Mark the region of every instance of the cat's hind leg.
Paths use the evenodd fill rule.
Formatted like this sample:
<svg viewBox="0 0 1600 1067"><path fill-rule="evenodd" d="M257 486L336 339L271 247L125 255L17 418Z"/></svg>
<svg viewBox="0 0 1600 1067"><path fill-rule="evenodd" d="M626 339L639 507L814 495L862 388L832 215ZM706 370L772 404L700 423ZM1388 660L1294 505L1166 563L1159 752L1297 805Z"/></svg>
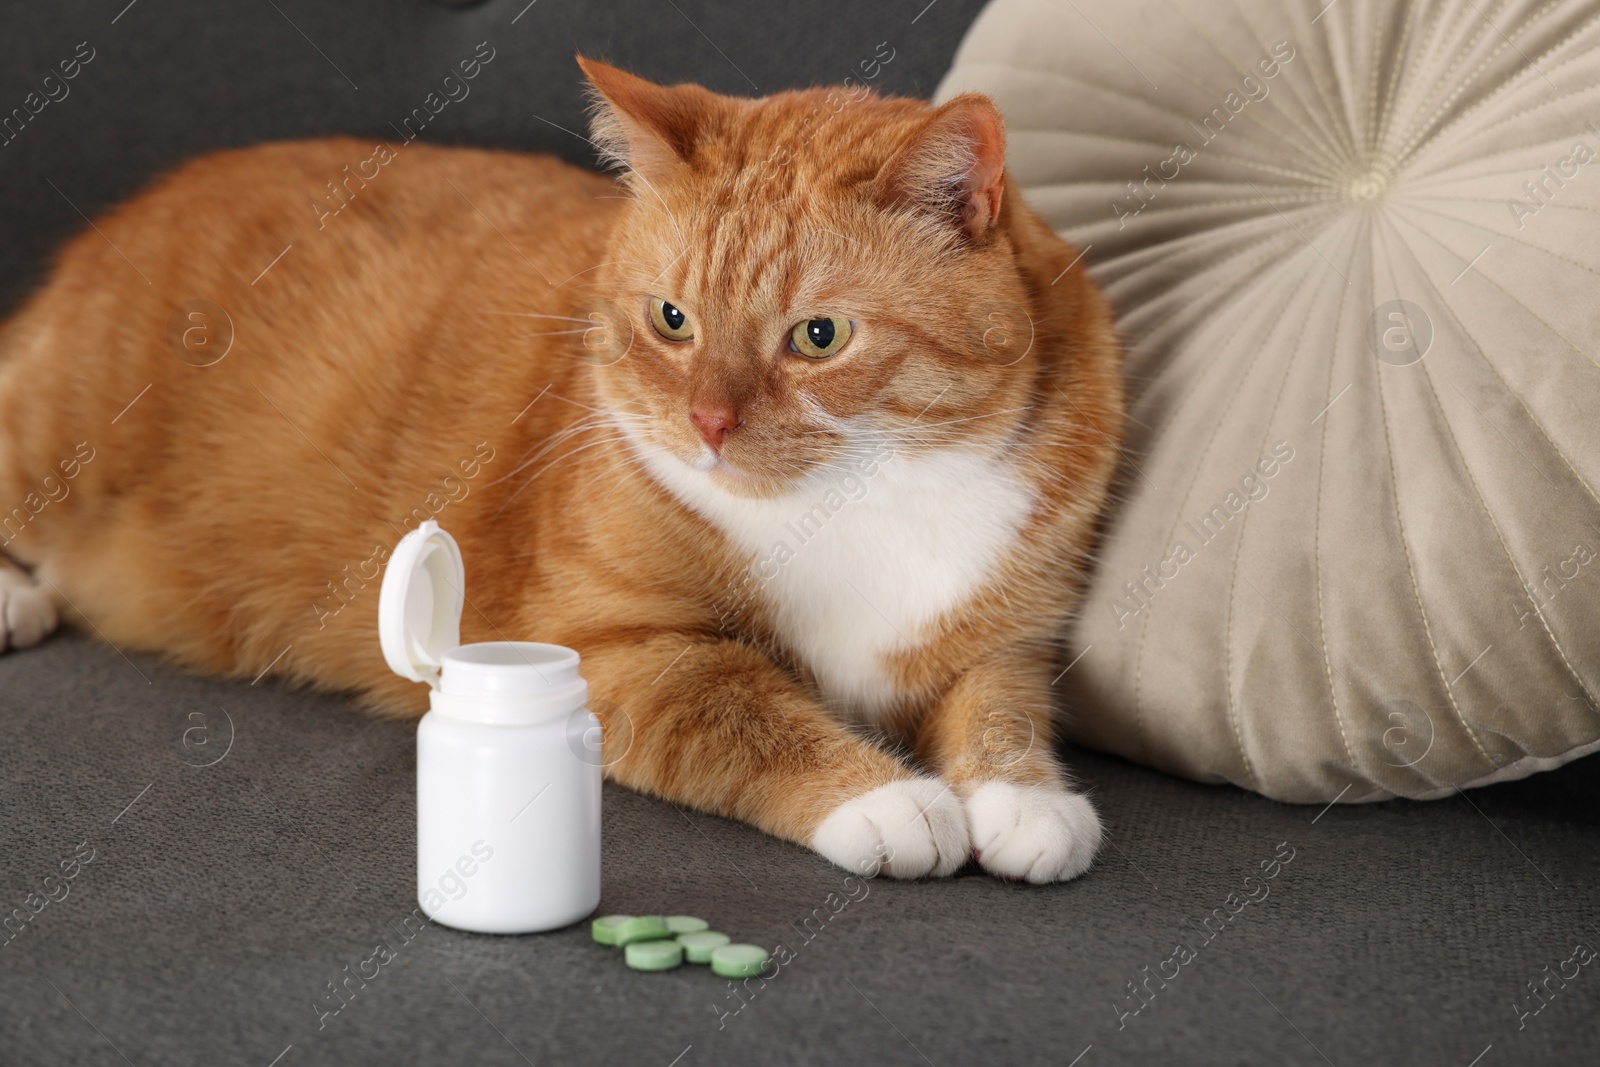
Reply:
<svg viewBox="0 0 1600 1067"><path fill-rule="evenodd" d="M0 653L32 647L54 632L59 624L59 613L49 593L22 568L4 556L0 554Z"/></svg>

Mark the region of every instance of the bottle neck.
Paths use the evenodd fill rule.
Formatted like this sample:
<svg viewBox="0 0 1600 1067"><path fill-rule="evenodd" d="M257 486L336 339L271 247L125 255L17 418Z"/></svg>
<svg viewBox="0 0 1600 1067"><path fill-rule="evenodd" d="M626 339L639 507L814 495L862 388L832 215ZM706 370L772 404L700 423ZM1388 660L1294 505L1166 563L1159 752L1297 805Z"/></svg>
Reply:
<svg viewBox="0 0 1600 1067"><path fill-rule="evenodd" d="M455 720L492 725L532 725L564 718L585 705L588 687L578 672L579 654L561 646L527 642L488 642L460 646L443 654L438 684L431 694L431 708Z"/></svg>
<svg viewBox="0 0 1600 1067"><path fill-rule="evenodd" d="M482 725L513 726L531 726L564 720L587 703L587 684L580 681L567 692L553 693L541 697L513 696L492 697L451 693L443 690L433 690L430 694L430 710L452 720Z"/></svg>

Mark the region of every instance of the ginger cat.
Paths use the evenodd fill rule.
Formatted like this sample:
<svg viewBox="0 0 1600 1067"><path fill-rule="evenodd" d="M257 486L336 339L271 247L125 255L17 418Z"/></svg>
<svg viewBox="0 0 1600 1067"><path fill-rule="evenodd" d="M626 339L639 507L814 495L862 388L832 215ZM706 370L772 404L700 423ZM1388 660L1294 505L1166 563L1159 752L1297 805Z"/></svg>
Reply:
<svg viewBox="0 0 1600 1067"><path fill-rule="evenodd" d="M1120 356L1107 305L1066 244L1023 204L1005 174L1002 118L987 98L967 94L943 105L818 90L736 100L690 85L662 87L580 57L596 93L595 142L624 172L620 182L543 157L339 139L218 153L185 166L69 243L50 280L0 332L0 540L0 649L33 645L65 614L113 643L241 679L262 674L347 692L388 713L419 715L426 690L388 672L375 630L382 563L400 535L433 516L460 541L469 572L462 640L542 640L577 648L607 737L608 774L631 788L749 823L862 873L947 876L972 857L996 875L1045 883L1085 872L1101 840L1099 819L1053 755L1050 686L1122 435Z"/></svg>

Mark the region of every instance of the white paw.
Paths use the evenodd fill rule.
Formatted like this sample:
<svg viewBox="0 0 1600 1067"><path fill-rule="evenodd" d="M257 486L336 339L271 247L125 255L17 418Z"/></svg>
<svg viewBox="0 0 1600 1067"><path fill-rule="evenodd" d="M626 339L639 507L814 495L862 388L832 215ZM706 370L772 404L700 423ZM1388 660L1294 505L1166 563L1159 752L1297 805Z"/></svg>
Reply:
<svg viewBox="0 0 1600 1067"><path fill-rule="evenodd" d="M941 780L921 777L887 783L840 805L819 826L812 841L812 848L835 864L865 876L881 874L896 878L941 877L950 875L968 859L970 850L966 819L960 801Z"/></svg>
<svg viewBox="0 0 1600 1067"><path fill-rule="evenodd" d="M1087 798L1056 786L1023 786L999 780L985 783L968 797L965 806L973 848L981 865L994 875L1040 883L1072 879L1089 869L1103 836L1100 820Z"/></svg>
<svg viewBox="0 0 1600 1067"><path fill-rule="evenodd" d="M32 647L55 630L59 622L56 608L45 593L26 575L0 561L0 652Z"/></svg>

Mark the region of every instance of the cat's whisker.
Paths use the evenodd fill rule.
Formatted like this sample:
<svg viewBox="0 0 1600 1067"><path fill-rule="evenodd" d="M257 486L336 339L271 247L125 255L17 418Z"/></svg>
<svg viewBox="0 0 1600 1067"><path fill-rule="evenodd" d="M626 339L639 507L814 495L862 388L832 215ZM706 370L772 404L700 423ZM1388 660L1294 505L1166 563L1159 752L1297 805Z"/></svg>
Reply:
<svg viewBox="0 0 1600 1067"><path fill-rule="evenodd" d="M610 480L610 485L605 490L605 496L595 503L609 503L615 499L617 495L630 487L637 488L639 481L650 479L648 467L644 460L630 449L625 448L618 454L617 462L604 467L594 482L585 487L592 490L602 478Z"/></svg>
<svg viewBox="0 0 1600 1067"><path fill-rule="evenodd" d="M628 420L638 421L639 416L625 416L619 421L610 413L594 413L585 415L561 428L544 441L537 452L541 454L556 446L564 440L577 434L592 430L619 430L625 428L624 424Z"/></svg>
<svg viewBox="0 0 1600 1067"><path fill-rule="evenodd" d="M526 459L511 470L507 470L505 474L490 483L490 485L500 485L521 472L522 472L548 456L552 450L542 450L539 454L530 459ZM589 445L582 445L568 453L564 454L553 461L547 466L537 472L528 479L528 482L533 482L533 478L537 478L552 466L556 464L572 454L577 453L585 448L589 448ZM595 443L604 443L610 440L622 440L622 438L616 437L604 438L598 442L590 442L590 446ZM522 493L523 488L526 488L526 482L517 488L517 493Z"/></svg>
<svg viewBox="0 0 1600 1067"><path fill-rule="evenodd" d="M547 452L572 436L594 429L604 428L611 424L605 416L597 415L587 415L561 428L542 441L532 454L536 457Z"/></svg>
<svg viewBox="0 0 1600 1067"><path fill-rule="evenodd" d="M591 320L577 317L538 313L492 310L479 310L477 314L512 317L525 317L585 323L591 322Z"/></svg>
<svg viewBox="0 0 1600 1067"><path fill-rule="evenodd" d="M849 434L866 436L883 435L894 435L922 431L1026 411L1026 407L1011 408L932 423L914 424L904 427L869 430L852 430Z"/></svg>
<svg viewBox="0 0 1600 1067"><path fill-rule="evenodd" d="M578 272L553 287L558 289L584 275L607 266L617 266L635 264L648 266L644 261L636 260L619 260L602 262ZM622 199L634 199L631 197L622 197Z"/></svg>
<svg viewBox="0 0 1600 1067"><path fill-rule="evenodd" d="M603 416L591 415L582 418L558 431L545 440L528 456L512 469L490 484L498 484L510 478L528 466L539 461L543 457L569 439L591 429L598 429L606 425L607 421Z"/></svg>
<svg viewBox="0 0 1600 1067"><path fill-rule="evenodd" d="M553 393L549 394L555 399L561 400L574 406L602 415L622 416L626 414L615 409L607 408L596 408L560 394Z"/></svg>
<svg viewBox="0 0 1600 1067"><path fill-rule="evenodd" d="M616 443L622 440L622 436L618 435L600 439L580 446L568 452L547 464L532 475L507 498L507 503L516 498L519 494L540 477L555 467L581 453L593 448Z"/></svg>
<svg viewBox="0 0 1600 1067"><path fill-rule="evenodd" d="M648 402L642 399L630 399L615 403L604 401L605 407L595 407L566 395L551 393L552 396L576 407L602 417L639 418L644 417L644 413L628 411L630 407L638 406L648 411Z"/></svg>

